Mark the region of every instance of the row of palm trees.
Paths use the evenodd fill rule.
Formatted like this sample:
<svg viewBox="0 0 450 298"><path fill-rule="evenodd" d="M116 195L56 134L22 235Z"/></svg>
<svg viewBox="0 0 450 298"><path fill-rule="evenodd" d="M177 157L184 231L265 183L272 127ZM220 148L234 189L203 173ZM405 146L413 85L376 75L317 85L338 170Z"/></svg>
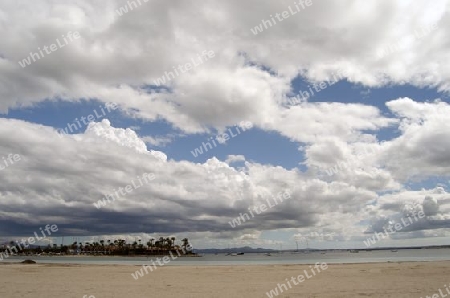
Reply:
<svg viewBox="0 0 450 298"><path fill-rule="evenodd" d="M9 246L14 251L20 254L33 254L38 253L61 254L76 254L113 255L164 255L172 253L189 254L193 254L188 238L181 239L181 245L177 245L175 242L175 237L161 237L158 239L150 238L145 246L140 239L131 243L127 243L124 239L108 240L101 240L97 242L74 242L70 245L59 245L55 244L44 247L28 248L24 249L18 246L15 242L11 241ZM7 251L6 245L0 248L0 252Z"/></svg>
<svg viewBox="0 0 450 298"><path fill-rule="evenodd" d="M148 240L146 244L142 243L141 239L128 244L124 239L108 240L101 240L98 242L84 242L74 242L68 247L74 251L80 251L81 253L96 254L125 255L138 255L159 254L157 255L165 254L169 254L169 252L183 251L189 253L190 251L189 246L190 246L188 238L183 238L180 246L175 244L176 237L161 237L158 239L152 238Z"/></svg>

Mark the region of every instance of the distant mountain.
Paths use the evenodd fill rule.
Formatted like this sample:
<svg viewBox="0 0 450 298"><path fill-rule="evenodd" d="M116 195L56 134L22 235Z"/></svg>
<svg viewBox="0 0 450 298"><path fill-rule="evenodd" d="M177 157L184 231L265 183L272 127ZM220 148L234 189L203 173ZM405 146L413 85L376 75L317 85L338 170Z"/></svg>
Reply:
<svg viewBox="0 0 450 298"><path fill-rule="evenodd" d="M235 252L254 253L263 253L274 252L278 250L259 248L253 248L246 246L244 247L238 247L223 249L195 249L195 252L198 253L208 254L211 253L224 253Z"/></svg>

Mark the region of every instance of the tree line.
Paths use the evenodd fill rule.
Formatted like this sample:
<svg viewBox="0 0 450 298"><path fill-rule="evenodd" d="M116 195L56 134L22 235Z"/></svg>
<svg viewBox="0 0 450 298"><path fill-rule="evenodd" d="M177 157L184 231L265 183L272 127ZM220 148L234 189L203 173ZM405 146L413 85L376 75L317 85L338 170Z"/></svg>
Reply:
<svg viewBox="0 0 450 298"><path fill-rule="evenodd" d="M8 246L3 245L3 251L7 251L22 254L76 254L99 255L168 255L170 252L175 253L180 252L187 255L194 254L188 238L182 239L180 245L176 244L176 237L160 237L159 239L151 238L146 243L142 243L142 239L129 243L124 239L104 240L89 242L74 242L69 245L59 245L55 244L42 247L41 246L30 248L21 248L12 240Z"/></svg>

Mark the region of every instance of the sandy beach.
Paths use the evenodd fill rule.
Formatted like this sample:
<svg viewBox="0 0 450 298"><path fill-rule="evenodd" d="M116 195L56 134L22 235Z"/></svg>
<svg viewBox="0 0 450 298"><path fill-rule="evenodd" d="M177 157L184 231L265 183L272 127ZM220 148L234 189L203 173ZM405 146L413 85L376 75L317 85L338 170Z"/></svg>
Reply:
<svg viewBox="0 0 450 298"><path fill-rule="evenodd" d="M280 293L279 297L419 297L438 293L440 288L446 294L444 285L448 284L450 277L450 262L409 262L405 263L345 264L330 264L327 269L313 276L308 265L266 265L244 266L173 266L159 267L136 280L130 275L143 266L115 265L83 265L37 264L33 265L11 264L0 265L0 297L14 298L25 297L41 298L56 297L92 298L113 297L206 297L268 297L267 292L277 287L277 283L282 283L307 271L312 277L295 286L291 281L291 288Z"/></svg>

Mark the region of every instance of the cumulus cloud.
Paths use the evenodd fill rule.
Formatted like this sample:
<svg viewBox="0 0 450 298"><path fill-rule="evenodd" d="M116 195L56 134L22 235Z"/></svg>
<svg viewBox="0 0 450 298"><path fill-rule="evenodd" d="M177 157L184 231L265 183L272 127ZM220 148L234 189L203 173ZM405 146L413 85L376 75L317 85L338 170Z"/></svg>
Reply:
<svg viewBox="0 0 450 298"><path fill-rule="evenodd" d="M241 155L229 155L226 161L225 162L229 164L232 163L238 162L245 161L245 156Z"/></svg>
<svg viewBox="0 0 450 298"><path fill-rule="evenodd" d="M380 202L381 208L371 214L372 223L366 233L383 232L390 228L395 231L395 224L400 225L401 229L394 234L388 235L394 239L418 238L433 235L433 231L440 234L439 230L450 226L450 218L448 212L450 205L449 194L441 188L418 191L400 192L394 195L387 195L380 198ZM435 198L429 195L423 194L434 194ZM442 205L444 210L439 210ZM436 196L436 190L440 192Z"/></svg>
<svg viewBox="0 0 450 298"><path fill-rule="evenodd" d="M426 196L423 203L423 210L426 216L433 216L438 214L439 208L439 206L437 200L429 196Z"/></svg>
<svg viewBox="0 0 450 298"><path fill-rule="evenodd" d="M155 157L161 160L167 161L167 155L160 151L156 151L152 150L148 151L145 142L140 138L138 136L135 131L129 128L125 129L111 127L111 123L108 119L104 119L99 123L91 122L87 128L84 134L88 137L93 137L93 139L105 139L119 144L123 146L132 148L141 153L149 153Z"/></svg>
<svg viewBox="0 0 450 298"><path fill-rule="evenodd" d="M446 177L450 171L450 139L446 136L450 135L450 123L447 121L450 114L450 104L440 101L420 103L416 102L409 98L400 98L386 103L387 107L400 117L401 121L399 127L401 135L387 143L388 148L385 153L383 158L388 169L399 179L403 180L410 179L414 177L423 177L436 175Z"/></svg>
<svg viewBox="0 0 450 298"><path fill-rule="evenodd" d="M289 190L292 198L258 217L232 232L229 236L244 231L267 229L288 228L311 225L320 218L319 214L333 211L335 204L361 204L374 198L375 194L343 184L328 183L304 177L296 171L246 162L246 172L241 172L214 158L203 164L170 161L162 162L145 151L134 132L113 128L106 119L99 123L91 123L84 134L61 136L52 128L15 120L1 119L0 132L0 155L6 155L11 152L19 154L23 160L13 165L0 175L0 199L2 214L1 218L3 225L2 233L21 234L29 232L38 224L51 222L58 224L61 233L79 234L136 233L149 230L162 233L173 233L195 230L199 232L230 230L228 221L251 207L259 205L280 192ZM92 205L105 195L126 185L133 179L145 172L155 173L155 180L99 210ZM228 181L222 185L209 182L213 175L220 175ZM41 146L44 139L53 146ZM13 128L22 133L12 135ZM239 192L243 192L244 196L238 197Z"/></svg>
<svg viewBox="0 0 450 298"><path fill-rule="evenodd" d="M137 136L136 132L129 128L125 129L111 127L110 121L108 119L104 119L99 123L91 122L85 131L85 135L89 137L93 136L97 139L101 138L109 140L124 146L132 148L141 153L147 152L147 148L144 142Z"/></svg>

